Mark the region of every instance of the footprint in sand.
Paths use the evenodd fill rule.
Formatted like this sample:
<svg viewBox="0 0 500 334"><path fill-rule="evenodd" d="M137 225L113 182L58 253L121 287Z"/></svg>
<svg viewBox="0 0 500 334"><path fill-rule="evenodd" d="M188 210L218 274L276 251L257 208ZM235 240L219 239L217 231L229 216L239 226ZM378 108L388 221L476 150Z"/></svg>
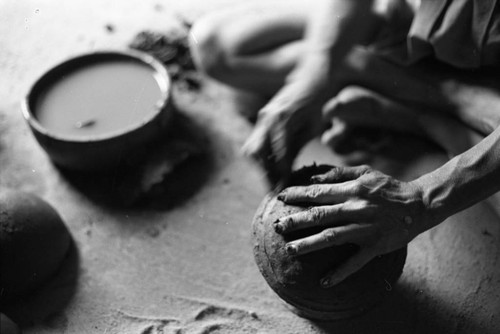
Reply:
<svg viewBox="0 0 500 334"><path fill-rule="evenodd" d="M154 318L132 315L122 312L118 312L116 321L112 324L112 328L108 329L107 333L138 334L208 334L225 333L229 334L234 333L263 333L262 324L256 313L234 308L229 308L212 305L204 306L192 316L182 320L170 318Z"/></svg>

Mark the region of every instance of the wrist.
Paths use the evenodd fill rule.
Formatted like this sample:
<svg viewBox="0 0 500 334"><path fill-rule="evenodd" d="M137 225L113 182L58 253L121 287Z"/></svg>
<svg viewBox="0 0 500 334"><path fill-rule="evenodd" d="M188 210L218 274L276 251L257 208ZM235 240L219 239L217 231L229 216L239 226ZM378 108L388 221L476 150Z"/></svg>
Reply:
<svg viewBox="0 0 500 334"><path fill-rule="evenodd" d="M420 233L432 228L440 223L450 216L446 204L446 194L448 193L446 185L442 183L440 179L431 173L422 176L417 179L410 182L417 189L423 208L422 226L420 228Z"/></svg>

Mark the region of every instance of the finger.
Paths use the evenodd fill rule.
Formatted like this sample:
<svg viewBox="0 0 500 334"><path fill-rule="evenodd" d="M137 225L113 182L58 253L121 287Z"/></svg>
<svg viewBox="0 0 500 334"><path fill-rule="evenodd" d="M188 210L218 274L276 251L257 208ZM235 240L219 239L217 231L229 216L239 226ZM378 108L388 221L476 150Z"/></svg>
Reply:
<svg viewBox="0 0 500 334"><path fill-rule="evenodd" d="M360 109L370 112L373 108L372 104L375 96L375 93L364 88L356 86L347 86L338 93L335 97L331 99L323 106L322 112L323 118L329 119L341 115L358 112Z"/></svg>
<svg viewBox="0 0 500 334"><path fill-rule="evenodd" d="M302 204L306 203L317 204L329 204L329 205L343 202L354 196L356 191L354 181L347 181L349 182L326 184L318 184L307 186L297 186L289 187L281 191L277 196L278 200L282 201L288 204Z"/></svg>
<svg viewBox="0 0 500 334"><path fill-rule="evenodd" d="M274 171L281 177L282 181L286 184L287 180L290 175L293 162L295 158L293 143L288 140L289 133L287 131L281 123L277 123L271 130L270 135L270 143L271 149L273 153L274 159Z"/></svg>
<svg viewBox="0 0 500 334"><path fill-rule="evenodd" d="M322 111L325 118L330 119L335 117L342 119L346 122L354 126L374 127L403 132L409 132L415 134L422 134L421 130L417 125L419 114L413 108L405 106L398 102L377 93L361 87L354 86L350 86L345 88L333 99L326 103Z"/></svg>
<svg viewBox="0 0 500 334"><path fill-rule="evenodd" d="M314 125L301 123L297 123L295 120L288 123L284 122L277 122L270 132L270 139L272 151L275 157L275 161L276 169L282 174L283 178L290 175L293 163L298 154L305 144L311 140L318 131L314 129Z"/></svg>
<svg viewBox="0 0 500 334"><path fill-rule="evenodd" d="M323 133L321 137L321 142L326 145L331 147L335 150L337 150L337 146L342 143L345 138L348 137L349 132L349 128L346 123L341 118L334 117L331 122L331 127L325 131Z"/></svg>
<svg viewBox="0 0 500 334"><path fill-rule="evenodd" d="M319 233L300 239L292 241L286 244L286 250L289 255L302 255L336 245L342 245L348 243L353 243L358 244L363 243L363 240L373 234L373 226L364 224L348 224L350 225L334 227L326 229Z"/></svg>
<svg viewBox="0 0 500 334"><path fill-rule="evenodd" d="M354 273L358 271L377 255L369 248L363 248L358 252L341 264L335 269L326 274L323 279L321 279L320 283L322 287L327 288L334 286L338 284L347 278Z"/></svg>
<svg viewBox="0 0 500 334"><path fill-rule="evenodd" d="M245 142L242 148L242 151L244 155L254 158L256 161L260 162L269 158L269 154L271 153L270 149L268 133L268 122L260 118L255 127L250 135Z"/></svg>
<svg viewBox="0 0 500 334"><path fill-rule="evenodd" d="M274 224L275 231L280 234L284 234L298 230L312 227L325 226L337 226L332 224L342 221L342 208L343 204L337 204L339 205L321 206L313 207L307 210L283 217L279 218Z"/></svg>
<svg viewBox="0 0 500 334"><path fill-rule="evenodd" d="M276 160L270 144L269 133L269 123L268 116L262 113L253 131L243 146L242 149L243 154L252 158L259 163L266 173L266 177L272 186L276 186L279 182L282 174L280 172L276 167Z"/></svg>
<svg viewBox="0 0 500 334"><path fill-rule="evenodd" d="M315 175L310 178L313 183L336 183L348 181L356 179L372 170L368 165L362 165L360 166L338 166L334 167L326 173Z"/></svg>
<svg viewBox="0 0 500 334"><path fill-rule="evenodd" d="M342 203L342 204L323 206L316 206L304 211L299 212L291 215L279 218L274 224L275 231L280 234L284 234L303 229L314 227L329 226L336 226L340 225L347 220L354 220L361 219L362 213L356 208Z"/></svg>

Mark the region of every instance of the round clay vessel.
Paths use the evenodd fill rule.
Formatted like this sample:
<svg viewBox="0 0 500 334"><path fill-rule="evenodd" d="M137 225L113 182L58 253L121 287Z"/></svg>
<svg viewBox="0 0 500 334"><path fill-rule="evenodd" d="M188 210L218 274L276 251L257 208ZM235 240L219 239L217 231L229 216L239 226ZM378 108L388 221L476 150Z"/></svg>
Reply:
<svg viewBox="0 0 500 334"><path fill-rule="evenodd" d="M0 305L4 301L29 293L41 285L57 271L66 255L70 245L71 237L59 214L46 202L37 196L24 192L2 189L0 193L0 289L3 293L0 297Z"/></svg>
<svg viewBox="0 0 500 334"><path fill-rule="evenodd" d="M122 162L128 158L142 152L144 145L155 141L163 137L166 133L174 112L171 97L171 80L165 67L157 60L149 54L134 50L102 50L74 57L63 62L50 69L34 82L22 104L23 115L36 139L41 146L55 164L66 169L86 172L107 171L119 167ZM38 101L45 95L50 88L61 80L87 67L104 64L115 61L129 63L151 69L151 73L157 81L160 97L156 105L147 110L142 120L105 133L86 136L74 136L52 130L43 125L39 118ZM73 99L78 101L78 95ZM125 115L120 119L127 119Z"/></svg>
<svg viewBox="0 0 500 334"><path fill-rule="evenodd" d="M298 315L315 320L337 320L358 315L370 309L378 303L389 293L402 273L407 253L406 247L373 259L359 271L350 276L345 280L332 288L323 288L320 284L321 278L340 263L357 251L359 246L351 244L336 246L300 256L291 256L286 253L285 246L287 242L320 232L317 228L307 229L282 236L274 231L273 224L278 218L307 209L306 207L286 205L281 201L277 200L276 194L270 193L263 200L257 211L252 224L253 230L254 256L260 271L269 285ZM326 165L314 165L297 170L292 176L291 185L307 185L312 175L325 173L333 167Z"/></svg>

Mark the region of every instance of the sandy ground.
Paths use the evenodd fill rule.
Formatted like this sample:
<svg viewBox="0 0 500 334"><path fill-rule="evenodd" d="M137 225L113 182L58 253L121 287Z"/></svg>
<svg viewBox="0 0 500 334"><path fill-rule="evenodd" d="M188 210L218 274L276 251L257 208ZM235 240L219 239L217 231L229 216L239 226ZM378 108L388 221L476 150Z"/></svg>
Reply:
<svg viewBox="0 0 500 334"><path fill-rule="evenodd" d="M332 323L316 323L298 317L289 311L265 283L253 261L250 233L250 225L254 212L268 188L258 168L239 155L239 149L252 127L236 112L242 108L227 89L215 83L206 83L197 95L176 90L174 97L180 111L198 125L206 135L211 150L205 178L187 200L173 207L124 208L110 205L102 198L90 192L54 166L32 136L20 113L20 102L31 84L41 73L67 57L92 50L124 48L134 35L142 29L167 30L178 24L178 14L191 20L211 10L244 3L236 0L177 1L102 1L82 0L58 1L1 1L0 13L0 186L34 192L50 202L62 215L75 241L75 249L55 279L36 295L4 311L23 326L24 333L190 333L500 333L500 226L498 216L484 202L455 216L412 242L403 275L397 286L387 287L395 292L383 305L356 319ZM410 179L441 164L445 159L443 155L418 142L401 140L399 150L405 149L426 154L410 154L403 161L383 160L377 165L401 178ZM338 158L317 143L311 143L297 165L314 162L337 163ZM113 25L113 32L108 31L105 25ZM255 4L264 4L270 1L258 0Z"/></svg>

